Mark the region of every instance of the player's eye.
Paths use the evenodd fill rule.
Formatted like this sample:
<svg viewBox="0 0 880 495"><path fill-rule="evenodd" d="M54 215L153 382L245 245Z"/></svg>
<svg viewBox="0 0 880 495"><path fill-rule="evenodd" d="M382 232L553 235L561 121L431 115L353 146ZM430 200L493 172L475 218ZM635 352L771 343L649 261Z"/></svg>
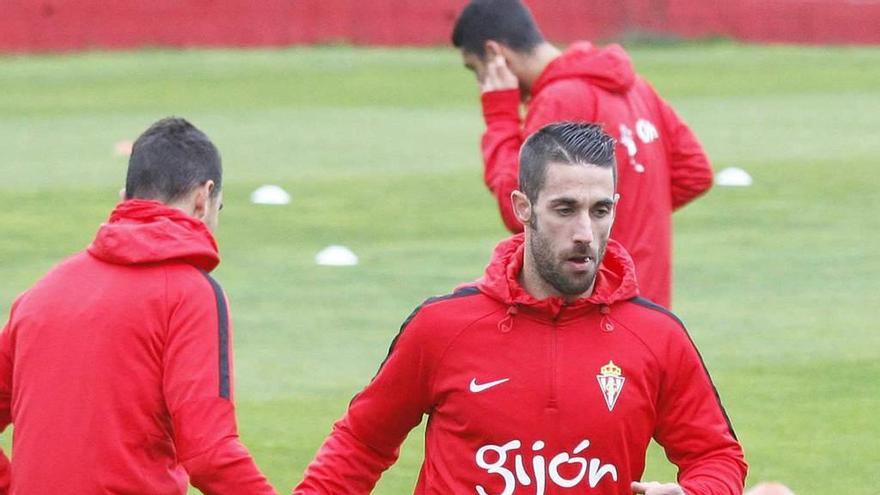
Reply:
<svg viewBox="0 0 880 495"><path fill-rule="evenodd" d="M562 208L557 208L555 211L561 216L569 216L574 213L574 209L569 207L566 207Z"/></svg>

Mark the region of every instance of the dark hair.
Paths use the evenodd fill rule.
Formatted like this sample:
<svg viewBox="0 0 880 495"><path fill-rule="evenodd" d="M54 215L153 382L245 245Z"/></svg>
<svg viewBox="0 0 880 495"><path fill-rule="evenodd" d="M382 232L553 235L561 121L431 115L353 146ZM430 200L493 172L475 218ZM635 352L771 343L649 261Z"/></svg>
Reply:
<svg viewBox="0 0 880 495"><path fill-rule="evenodd" d="M520 53L530 51L545 40L527 7L519 0L472 0L461 12L456 22L452 36L452 43L457 48L461 48L466 52L475 54L481 58L485 58L485 41L492 40L501 43Z"/></svg>
<svg viewBox="0 0 880 495"><path fill-rule="evenodd" d="M165 202L172 202L182 197L194 188L212 180L215 185L212 196L220 192L222 180L222 168L220 155L217 149L205 134L183 118L171 117L159 120L140 135L133 145L128 167L125 190L126 199L138 198L159 200Z"/></svg>
<svg viewBox="0 0 880 495"><path fill-rule="evenodd" d="M613 178L616 185L615 139L605 133L600 125L591 123L560 122L544 126L527 138L520 151L519 188L532 202L536 202L539 192L544 186L547 164L551 162L570 164L592 165L612 169Z"/></svg>

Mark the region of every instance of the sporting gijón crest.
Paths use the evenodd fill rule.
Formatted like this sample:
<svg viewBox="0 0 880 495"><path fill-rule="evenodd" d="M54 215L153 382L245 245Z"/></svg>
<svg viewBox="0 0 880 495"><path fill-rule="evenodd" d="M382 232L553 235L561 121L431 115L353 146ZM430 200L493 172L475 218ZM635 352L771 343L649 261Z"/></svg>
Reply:
<svg viewBox="0 0 880 495"><path fill-rule="evenodd" d="M602 393L609 410L612 411L623 388L625 381L625 377L623 377L621 368L615 365L612 360L600 369L600 374L596 376Z"/></svg>

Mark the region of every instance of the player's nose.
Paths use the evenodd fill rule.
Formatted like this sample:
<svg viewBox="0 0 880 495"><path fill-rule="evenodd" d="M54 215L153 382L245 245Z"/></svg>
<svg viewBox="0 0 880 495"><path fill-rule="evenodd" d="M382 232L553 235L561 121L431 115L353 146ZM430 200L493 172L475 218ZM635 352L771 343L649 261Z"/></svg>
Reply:
<svg viewBox="0 0 880 495"><path fill-rule="evenodd" d="M592 223L589 214L578 215L577 221L574 223L572 235L572 241L576 243L589 244L593 243L593 238Z"/></svg>

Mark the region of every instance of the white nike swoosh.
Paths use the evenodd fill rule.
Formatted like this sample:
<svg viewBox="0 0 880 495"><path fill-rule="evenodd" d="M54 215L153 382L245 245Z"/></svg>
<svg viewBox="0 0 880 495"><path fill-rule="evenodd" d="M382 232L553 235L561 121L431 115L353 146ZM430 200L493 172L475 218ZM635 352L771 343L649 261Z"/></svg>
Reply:
<svg viewBox="0 0 880 495"><path fill-rule="evenodd" d="M475 378L470 381L469 390L474 393L478 393L486 390L493 387L509 381L509 378L506 378L482 384L478 384Z"/></svg>

